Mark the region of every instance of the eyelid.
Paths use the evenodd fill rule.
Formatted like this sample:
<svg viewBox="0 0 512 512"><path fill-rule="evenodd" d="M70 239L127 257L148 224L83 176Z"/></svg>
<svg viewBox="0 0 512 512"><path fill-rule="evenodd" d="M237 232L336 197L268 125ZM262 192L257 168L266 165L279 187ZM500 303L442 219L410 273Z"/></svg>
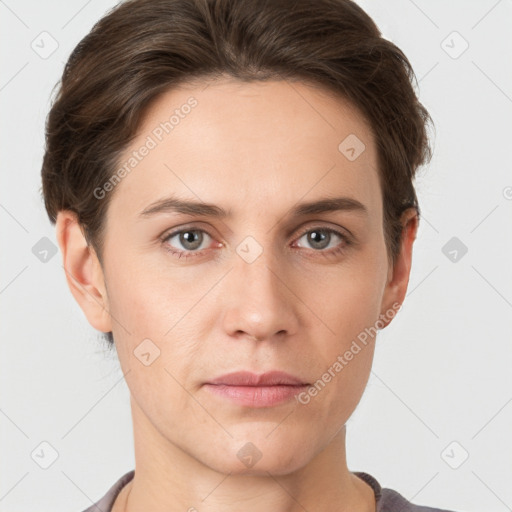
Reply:
<svg viewBox="0 0 512 512"><path fill-rule="evenodd" d="M333 227L319 224L323 221L316 221L320 223L313 225L309 225L303 228L296 236L301 237L305 234L311 231L317 230L321 230L335 233L336 234L348 241L353 239L353 236L351 232L345 228L337 227Z"/></svg>
<svg viewBox="0 0 512 512"><path fill-rule="evenodd" d="M161 240L165 240L171 237L186 231L188 230L195 231L201 231L207 234L212 238L215 238L210 232L208 228L201 227L193 223L189 225L187 224L181 226L164 231L164 233L158 237Z"/></svg>

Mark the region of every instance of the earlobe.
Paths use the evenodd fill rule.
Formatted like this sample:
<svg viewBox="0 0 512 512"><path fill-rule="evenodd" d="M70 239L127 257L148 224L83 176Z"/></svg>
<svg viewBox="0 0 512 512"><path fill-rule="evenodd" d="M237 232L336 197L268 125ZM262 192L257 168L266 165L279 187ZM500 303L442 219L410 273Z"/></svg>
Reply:
<svg viewBox="0 0 512 512"><path fill-rule="evenodd" d="M383 319L384 327L389 324L404 300L408 285L412 263L413 244L417 234L418 224L418 215L416 209L410 208L403 213L401 218L402 228L402 236L400 250L393 268L390 269L389 277L385 289L382 303L384 307L379 318Z"/></svg>
<svg viewBox="0 0 512 512"><path fill-rule="evenodd" d="M71 292L83 311L90 324L96 329L103 332L111 331L111 320L103 272L94 249L88 245L80 225L74 212L63 210L58 213L56 221L56 237L62 253L64 268L67 282Z"/></svg>

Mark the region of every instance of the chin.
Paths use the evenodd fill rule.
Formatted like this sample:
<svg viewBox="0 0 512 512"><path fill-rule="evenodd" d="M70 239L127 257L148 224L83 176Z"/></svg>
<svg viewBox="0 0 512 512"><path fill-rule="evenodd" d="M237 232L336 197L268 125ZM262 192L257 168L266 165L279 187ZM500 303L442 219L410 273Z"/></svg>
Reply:
<svg viewBox="0 0 512 512"><path fill-rule="evenodd" d="M314 454L309 454L304 445L309 443L301 442L297 443L292 439L286 440L286 436L277 436L273 439L267 438L268 432L260 435L249 435L234 439L223 449L218 450L209 457L205 457L204 451L201 458L205 464L215 470L224 474L255 476L284 475L292 473L299 470L307 464Z"/></svg>

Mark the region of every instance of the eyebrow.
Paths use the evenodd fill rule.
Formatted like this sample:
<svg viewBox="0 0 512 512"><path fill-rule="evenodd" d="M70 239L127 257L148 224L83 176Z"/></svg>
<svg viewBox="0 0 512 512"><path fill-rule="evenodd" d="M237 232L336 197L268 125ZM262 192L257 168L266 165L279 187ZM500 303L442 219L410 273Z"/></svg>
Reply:
<svg viewBox="0 0 512 512"><path fill-rule="evenodd" d="M216 205L192 200L185 200L174 197L168 197L152 203L139 214L140 217L148 217L160 213L178 213L195 216L219 218L231 217L231 210L226 210ZM290 214L293 217L297 217L316 214L339 211L349 211L364 215L368 214L367 207L354 198L346 197L337 197L333 198L326 198L314 201L301 203L292 208Z"/></svg>

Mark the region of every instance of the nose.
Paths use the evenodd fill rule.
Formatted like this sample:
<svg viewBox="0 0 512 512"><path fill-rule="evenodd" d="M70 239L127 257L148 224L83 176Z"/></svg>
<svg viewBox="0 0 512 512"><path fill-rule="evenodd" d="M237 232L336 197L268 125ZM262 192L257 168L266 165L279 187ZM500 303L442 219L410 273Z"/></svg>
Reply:
<svg viewBox="0 0 512 512"><path fill-rule="evenodd" d="M255 261L249 263L240 258L236 257L235 266L227 278L225 291L227 299L224 304L223 323L224 330L230 337L238 339L250 339L258 341L280 339L294 334L298 331L299 319L297 306L301 303L293 294L293 279L289 270L284 270L284 266L273 260L265 250Z"/></svg>

